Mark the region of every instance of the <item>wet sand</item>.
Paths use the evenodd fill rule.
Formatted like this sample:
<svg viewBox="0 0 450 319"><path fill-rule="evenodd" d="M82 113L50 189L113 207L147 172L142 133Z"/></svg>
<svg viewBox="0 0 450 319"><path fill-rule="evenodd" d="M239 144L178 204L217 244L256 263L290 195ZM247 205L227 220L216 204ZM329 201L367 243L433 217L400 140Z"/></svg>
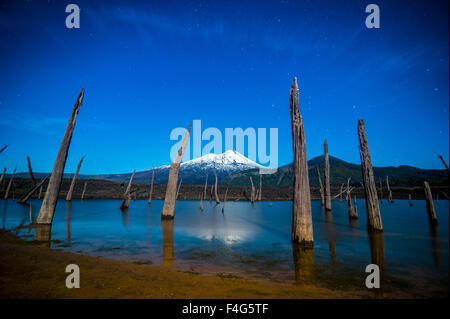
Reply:
<svg viewBox="0 0 450 319"><path fill-rule="evenodd" d="M208 298L282 298L286 299L307 298L365 298L370 297L365 291L338 291L307 285L282 285L265 283L226 275L204 275L195 273L179 271L169 267L140 264L53 250L38 243L24 241L6 231L0 231L0 298L159 298L176 298L183 299ZM80 289L68 289L65 285L66 278L69 274L64 272L67 264L77 264L80 268Z"/></svg>

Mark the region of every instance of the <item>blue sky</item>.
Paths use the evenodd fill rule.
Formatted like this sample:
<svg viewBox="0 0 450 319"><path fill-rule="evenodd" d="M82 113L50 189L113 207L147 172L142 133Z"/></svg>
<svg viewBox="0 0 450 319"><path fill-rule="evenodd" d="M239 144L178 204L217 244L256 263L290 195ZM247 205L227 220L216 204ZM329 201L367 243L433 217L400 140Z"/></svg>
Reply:
<svg viewBox="0 0 450 319"><path fill-rule="evenodd" d="M299 78L300 106L305 125L308 159L323 154L323 140L327 137L330 154L350 162L359 163L357 119L364 118L374 166L384 166L405 164L425 168L442 168L437 155L449 156L449 84L448 1L274 1L2 1L0 5L0 145L10 145L0 156L0 166L26 172L26 156L31 156L34 171L50 171L72 107L81 87L85 87L85 100L79 114L65 170L72 173L82 155L86 156L81 169L83 174L128 172L135 168L139 170L170 163L169 151L174 142L168 138L172 129L187 126L191 120L201 119L203 128L215 127L224 132L227 127L278 128L280 166L293 161L289 108L289 89L294 75ZM365 28L365 6L370 3L378 3L381 13L381 29ZM81 29L66 29L65 6L75 2L81 9Z"/></svg>

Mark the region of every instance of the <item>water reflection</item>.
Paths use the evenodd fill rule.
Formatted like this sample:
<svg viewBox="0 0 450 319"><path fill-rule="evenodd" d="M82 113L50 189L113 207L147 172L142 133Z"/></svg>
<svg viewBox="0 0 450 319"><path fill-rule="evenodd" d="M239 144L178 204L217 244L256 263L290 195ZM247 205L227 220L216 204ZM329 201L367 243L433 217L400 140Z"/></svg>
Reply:
<svg viewBox="0 0 450 319"><path fill-rule="evenodd" d="M123 225L128 229L129 229L129 209L127 208L121 208L122 220Z"/></svg>
<svg viewBox="0 0 450 319"><path fill-rule="evenodd" d="M440 258L440 239L439 230L437 226L438 225L430 225L430 238L432 255L436 268L440 268L441 261Z"/></svg>
<svg viewBox="0 0 450 319"><path fill-rule="evenodd" d="M174 238L173 219L161 219L162 234L163 246L163 262L164 266L172 267L173 266L174 254Z"/></svg>
<svg viewBox="0 0 450 319"><path fill-rule="evenodd" d="M333 220L333 216L331 212L325 212L326 228L327 235L328 239L329 249L333 273L335 272L336 266L336 234L334 225Z"/></svg>
<svg viewBox="0 0 450 319"><path fill-rule="evenodd" d="M310 284L314 283L314 248L306 248L295 243L292 243L293 260L294 262L295 278L296 284Z"/></svg>
<svg viewBox="0 0 450 319"><path fill-rule="evenodd" d="M71 219L72 205L70 201L66 202L66 223L67 241L67 246L70 247L71 247Z"/></svg>
<svg viewBox="0 0 450 319"><path fill-rule="evenodd" d="M5 199L3 207L2 222L2 229L6 229L6 216L7 206L7 202Z"/></svg>
<svg viewBox="0 0 450 319"><path fill-rule="evenodd" d="M36 224L35 226L34 224L35 236L35 240L41 242L46 246L50 247L51 233L52 224Z"/></svg>
<svg viewBox="0 0 450 319"><path fill-rule="evenodd" d="M147 237L146 246L148 247L150 243L150 233L151 217L151 204L149 204L149 206L147 210Z"/></svg>
<svg viewBox="0 0 450 319"><path fill-rule="evenodd" d="M381 232L368 232L371 254L372 264L378 265L380 272L380 289L374 289L375 297L381 297L384 295L385 281L386 265L385 261L384 240L384 234Z"/></svg>

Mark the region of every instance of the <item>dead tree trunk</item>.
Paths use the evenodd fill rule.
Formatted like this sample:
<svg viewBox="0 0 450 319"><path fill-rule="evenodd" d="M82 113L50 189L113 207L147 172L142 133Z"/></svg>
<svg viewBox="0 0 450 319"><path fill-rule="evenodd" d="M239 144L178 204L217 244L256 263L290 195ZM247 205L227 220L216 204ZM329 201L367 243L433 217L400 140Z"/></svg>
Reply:
<svg viewBox="0 0 450 319"><path fill-rule="evenodd" d="M390 177L386 176L386 180L388 195L388 201L391 203L393 203L392 192L390 188L389 182L389 178Z"/></svg>
<svg viewBox="0 0 450 319"><path fill-rule="evenodd" d="M179 194L182 183L182 179L180 179L180 181L178 185L176 196L176 199L178 199Z"/></svg>
<svg viewBox="0 0 450 319"><path fill-rule="evenodd" d="M215 180L215 184L214 191L216 200L216 204L219 204L220 202L218 195L218 178L215 166L214 168Z"/></svg>
<svg viewBox="0 0 450 319"><path fill-rule="evenodd" d="M43 187L41 186L40 186L38 198L40 200L41 199L42 191Z"/></svg>
<svg viewBox="0 0 450 319"><path fill-rule="evenodd" d="M208 174L206 174L205 183L203 195L203 199L206 201L207 190Z"/></svg>
<svg viewBox="0 0 450 319"><path fill-rule="evenodd" d="M210 192L210 199L209 199L211 202L213 195L213 185L211 185Z"/></svg>
<svg viewBox="0 0 450 319"><path fill-rule="evenodd" d="M252 181L252 177L250 175L251 190L251 194L250 198L251 196L250 200L252 204L254 203L255 195L255 190L254 185Z"/></svg>
<svg viewBox="0 0 450 319"><path fill-rule="evenodd" d="M36 185L36 181L33 174L32 169L30 158L27 156L28 167L30 178L34 187L35 183Z"/></svg>
<svg viewBox="0 0 450 319"><path fill-rule="evenodd" d="M383 188L382 184L382 181L380 177L379 181L380 189L380 203L383 204L383 193L382 186Z"/></svg>
<svg viewBox="0 0 450 319"><path fill-rule="evenodd" d="M441 160L447 171L447 174L449 174L449 168L443 157L440 155L437 156L441 159Z"/></svg>
<svg viewBox="0 0 450 319"><path fill-rule="evenodd" d="M4 197L5 200L8 199L9 193L10 190L13 182L14 177L16 172L16 168L15 168L13 173L11 177L10 178L6 191Z"/></svg>
<svg viewBox="0 0 450 319"><path fill-rule="evenodd" d="M411 199L411 194L409 194L408 198L409 196L409 204L412 208L413 205L412 198Z"/></svg>
<svg viewBox="0 0 450 319"><path fill-rule="evenodd" d="M203 194L204 193L200 192L200 210L203 211L203 203L202 205Z"/></svg>
<svg viewBox="0 0 450 319"><path fill-rule="evenodd" d="M324 172L325 202L325 210L327 211L331 211L331 202L330 181L330 168L328 150L328 146L327 141L325 138L324 145Z"/></svg>
<svg viewBox="0 0 450 319"><path fill-rule="evenodd" d="M320 171L318 166L316 166L317 174L318 175L319 187L321 201L321 205L323 208L324 204L324 191L321 178Z"/></svg>
<svg viewBox="0 0 450 319"><path fill-rule="evenodd" d="M154 164L153 163L152 175L151 184L149 194L148 204L150 207L152 200L153 187L154 183L155 169Z"/></svg>
<svg viewBox="0 0 450 319"><path fill-rule="evenodd" d="M87 182L85 182L84 185L81 197L82 201L84 198L87 186Z"/></svg>
<svg viewBox="0 0 450 319"><path fill-rule="evenodd" d="M135 168L128 183L128 184L125 192L123 196L123 199L120 209L127 209L129 206L131 198L131 187L132 183L135 173Z"/></svg>
<svg viewBox="0 0 450 319"><path fill-rule="evenodd" d="M342 183L341 185L339 198L339 202L342 202L343 186L345 185Z"/></svg>
<svg viewBox="0 0 450 319"><path fill-rule="evenodd" d="M350 180L350 178L348 178L347 185L346 198L348 206L348 214L350 219L354 219L358 218L357 215L354 210L352 204L351 197L350 184L349 186Z"/></svg>
<svg viewBox="0 0 450 319"><path fill-rule="evenodd" d="M180 166L186 146L189 140L190 133L191 127L190 123L188 129L180 144L178 151L170 167L169 176L167 185L163 209L162 213L161 218L170 219L174 219L174 212L176 199L177 183L179 170Z"/></svg>
<svg viewBox="0 0 450 319"><path fill-rule="evenodd" d="M19 199L18 203L22 204L26 203L26 202L35 192L38 188L42 187L42 186L47 179L50 175L48 175L37 184L32 187L21 199Z"/></svg>
<svg viewBox="0 0 450 319"><path fill-rule="evenodd" d="M76 171L73 178L68 192L66 197L66 201L71 201L73 195L73 191L75 186L76 179L77 179L82 162L84 158L85 157L82 157L78 164Z"/></svg>
<svg viewBox="0 0 450 319"><path fill-rule="evenodd" d="M75 126L77 116L84 97L84 88L82 88L80 93L74 106L65 131L53 168L50 179L37 220L37 224L51 224L53 217L62 181L62 178L70 144Z"/></svg>
<svg viewBox="0 0 450 319"><path fill-rule="evenodd" d="M438 224L437 218L434 206L431 190L428 182L424 182L424 187L426 203L426 207L428 214L430 225L434 226Z"/></svg>
<svg viewBox="0 0 450 319"><path fill-rule="evenodd" d="M3 147L0 151L1 154L8 146L9 145L7 145Z"/></svg>
<svg viewBox="0 0 450 319"><path fill-rule="evenodd" d="M297 78L294 78L293 84L290 90L290 104L291 124L293 143L293 152L294 156L293 163L293 181L294 185L293 204L292 241L306 247L313 247L313 233L311 209L311 202L306 149L305 140L305 135L303 123L299 107L299 92L297 84Z"/></svg>
<svg viewBox="0 0 450 319"><path fill-rule="evenodd" d="M226 190L223 203L222 212L223 214L224 212L224 208L226 203L228 190L228 186L226 189Z"/></svg>
<svg viewBox="0 0 450 319"><path fill-rule="evenodd" d="M260 173L260 179L259 190L258 197L258 201L261 201L262 195L262 176Z"/></svg>
<svg viewBox="0 0 450 319"><path fill-rule="evenodd" d="M358 217L358 212L357 208L356 195L354 195L354 212L357 219Z"/></svg>
<svg viewBox="0 0 450 319"><path fill-rule="evenodd" d="M4 170L0 178L0 187L2 191L3 187L4 177L6 172L6 168L4 168Z"/></svg>
<svg viewBox="0 0 450 319"><path fill-rule="evenodd" d="M382 232L383 228L377 195L377 191L374 179L373 170L370 153L365 131L364 122L361 118L358 122L358 130L360 149L361 164L363 181L364 191L366 200L367 222L367 227L369 231L375 231Z"/></svg>

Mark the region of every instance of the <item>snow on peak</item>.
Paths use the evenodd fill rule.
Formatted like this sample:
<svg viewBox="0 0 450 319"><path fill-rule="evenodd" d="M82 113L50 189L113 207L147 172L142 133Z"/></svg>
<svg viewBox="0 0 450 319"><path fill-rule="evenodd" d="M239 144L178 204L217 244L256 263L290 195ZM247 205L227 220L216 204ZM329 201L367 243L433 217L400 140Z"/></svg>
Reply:
<svg viewBox="0 0 450 319"><path fill-rule="evenodd" d="M199 158L194 159L181 164L181 166L201 165L214 166L218 169L224 168L228 166L243 166L251 168L259 168L263 167L263 166L247 158L243 155L233 150L228 150L221 154L215 154L213 153L207 154Z"/></svg>

